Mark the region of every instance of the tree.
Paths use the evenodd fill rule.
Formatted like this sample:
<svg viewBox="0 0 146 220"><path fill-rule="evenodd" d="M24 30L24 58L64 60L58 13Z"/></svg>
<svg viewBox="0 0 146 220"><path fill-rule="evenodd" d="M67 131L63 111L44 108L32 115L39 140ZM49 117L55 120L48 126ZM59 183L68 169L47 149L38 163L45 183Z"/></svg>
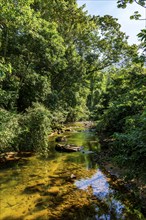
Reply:
<svg viewBox="0 0 146 220"><path fill-rule="evenodd" d="M41 18L39 11L35 12L31 5L35 4L33 0L25 1L22 0L18 2L12 1L1 1L0 5L2 10L1 11L1 29L0 27L2 45L1 49L0 54L6 64L9 63L11 64L11 76L7 74L1 85L3 90L7 91L10 86L10 82L15 78L15 82L19 81L18 82L19 86L13 90L17 92L18 104L16 99L15 101L15 105L19 111L23 111L29 106L22 101L20 106L20 99L24 100L24 96L31 93L31 86L26 85L26 78L34 78L34 74L39 74L37 78L37 86L40 78L40 88L41 86L43 77L47 77L48 82L48 91L50 90L49 86L50 78L50 72L54 69L54 65L61 65L60 58L64 55L65 49L64 51L63 40L57 30L57 25L53 22L48 21L48 22ZM27 90L27 94L21 91ZM33 101L37 101L35 95ZM25 97L26 100L30 98L29 94L29 97ZM33 79L31 83L36 83ZM31 104L32 100L28 103ZM40 96L42 95L40 92Z"/></svg>
<svg viewBox="0 0 146 220"><path fill-rule="evenodd" d="M44 116L46 107L55 119L50 120L50 128L56 124L66 120L76 120L87 119L89 112L95 110L98 103L97 97L101 98L104 89L98 92L104 78L102 74L113 65L120 67L130 66L138 56L136 45L128 46L126 34L120 31L120 26L114 18L107 15L103 17L97 16L89 16L82 6L79 9L75 0L66 1L52 0L29 0L25 1L23 0L17 1L13 0L7 1L2 0L0 3L1 12L0 19L0 33L1 45L0 56L2 59L0 66L1 79L0 83L1 97L0 107L5 111L15 114L12 116L23 115L27 122L27 129L38 133L32 125L35 117L31 117L34 113L37 118L42 111ZM26 141L27 132L22 135L15 135L21 137L21 144ZM60 119L55 115L61 110ZM39 103L40 107L34 107L34 103ZM18 124L23 131L23 123ZM30 145L33 146L34 136ZM36 127L40 132L40 126ZM40 123L44 120L42 116Z"/></svg>
<svg viewBox="0 0 146 220"><path fill-rule="evenodd" d="M136 175L144 171L145 163L146 150L145 145L146 145L145 132L145 117L146 95L145 79L146 77L146 69L138 64L133 64L133 66L124 68L113 68L104 73L104 77L106 77L105 85L105 89L99 91L103 93L100 96L100 102L95 107L97 108L94 112L96 120L98 118L97 129L98 131L108 135L115 140L110 144L110 151L114 157L114 161L123 166L129 165L131 168L131 176Z"/></svg>
<svg viewBox="0 0 146 220"><path fill-rule="evenodd" d="M117 3L118 7L121 8L126 8L127 4L129 3L131 4L135 2L136 3L145 8L146 8L146 1L144 0L118 0ZM144 49L145 52L146 48L146 35L145 31L146 33L145 29L142 29L140 33L139 32L138 36L141 40L143 42L142 45ZM131 19L136 19L136 20L140 18L138 17L142 17L141 16L138 12L137 10L134 15L130 16Z"/></svg>

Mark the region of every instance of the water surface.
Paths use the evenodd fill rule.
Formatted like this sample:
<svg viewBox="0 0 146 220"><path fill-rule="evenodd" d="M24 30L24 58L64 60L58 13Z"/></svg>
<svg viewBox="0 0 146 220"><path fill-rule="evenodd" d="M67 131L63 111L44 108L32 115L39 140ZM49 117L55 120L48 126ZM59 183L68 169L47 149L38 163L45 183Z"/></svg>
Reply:
<svg viewBox="0 0 146 220"><path fill-rule="evenodd" d="M127 196L125 192L124 197L119 189L115 189L110 178L103 172L95 161L94 154L100 152L100 146L98 142L98 137L92 132L74 127L74 131L65 133L67 139L67 143L74 144L78 146L84 146L84 150L82 152L70 153L59 153L55 151L55 136L50 137L49 142L50 153L48 157L37 155L34 156L21 161L11 168L1 169L0 176L0 220L14 220L18 219L22 220L37 219L43 220L48 219L52 220L59 219L65 220L74 219L86 220L93 219L105 220L116 219L129 219L133 220L140 219L145 219L142 215Z"/></svg>

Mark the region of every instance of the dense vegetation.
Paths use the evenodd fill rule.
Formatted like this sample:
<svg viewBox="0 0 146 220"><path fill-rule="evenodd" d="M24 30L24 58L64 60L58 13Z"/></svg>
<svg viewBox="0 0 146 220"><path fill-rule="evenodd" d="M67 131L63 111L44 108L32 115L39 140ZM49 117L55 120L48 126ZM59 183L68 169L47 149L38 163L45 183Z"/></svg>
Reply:
<svg viewBox="0 0 146 220"><path fill-rule="evenodd" d="M114 17L107 15L103 17L97 16L91 16L84 10L84 6L79 8L75 0L50 1L42 0L8 0L10 1L0 0L0 7L1 11L0 20L0 37L1 43L0 56L1 60L0 67L0 150L1 152L9 150L23 150L45 151L48 146L48 134L53 130L59 128L62 123L80 120L97 120L97 130L100 132L106 132L115 139L112 149L115 155L116 160L123 164L130 163L134 168L138 165L143 170L146 164L146 70L144 67L144 55L139 56L137 45L128 46L127 37L124 33L120 31L120 26ZM141 41L141 46L145 49L145 32L139 34Z"/></svg>

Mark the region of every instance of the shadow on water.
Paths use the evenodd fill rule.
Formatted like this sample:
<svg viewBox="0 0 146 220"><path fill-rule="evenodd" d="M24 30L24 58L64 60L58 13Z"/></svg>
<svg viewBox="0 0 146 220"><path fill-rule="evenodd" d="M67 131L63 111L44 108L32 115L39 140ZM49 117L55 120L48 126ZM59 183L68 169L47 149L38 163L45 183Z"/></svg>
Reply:
<svg viewBox="0 0 146 220"><path fill-rule="evenodd" d="M119 186L113 184L114 180L108 175L102 171L94 160L94 154L100 152L100 146L97 138L93 132L83 131L66 133L67 139L67 143L71 144L75 144L78 146L84 146L83 151L74 153L59 153L55 151L55 137L53 137L49 143L50 147L50 153L48 157L40 156L31 157L26 164L20 165L11 169L3 170L1 174L1 211L1 220L58 220L73 220L77 219L84 220L114 220L118 219L133 220L137 220L144 219L137 209L136 212L132 203L127 196L127 191L124 192L124 196L121 196L123 192Z"/></svg>

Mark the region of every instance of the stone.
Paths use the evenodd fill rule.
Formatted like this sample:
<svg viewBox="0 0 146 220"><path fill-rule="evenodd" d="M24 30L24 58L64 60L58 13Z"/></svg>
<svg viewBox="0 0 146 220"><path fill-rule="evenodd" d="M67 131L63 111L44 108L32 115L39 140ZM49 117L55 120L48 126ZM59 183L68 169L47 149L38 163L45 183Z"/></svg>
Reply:
<svg viewBox="0 0 146 220"><path fill-rule="evenodd" d="M84 148L81 146L80 147L72 144L62 145L58 144L55 146L55 150L61 152L77 152L81 150L82 149Z"/></svg>

